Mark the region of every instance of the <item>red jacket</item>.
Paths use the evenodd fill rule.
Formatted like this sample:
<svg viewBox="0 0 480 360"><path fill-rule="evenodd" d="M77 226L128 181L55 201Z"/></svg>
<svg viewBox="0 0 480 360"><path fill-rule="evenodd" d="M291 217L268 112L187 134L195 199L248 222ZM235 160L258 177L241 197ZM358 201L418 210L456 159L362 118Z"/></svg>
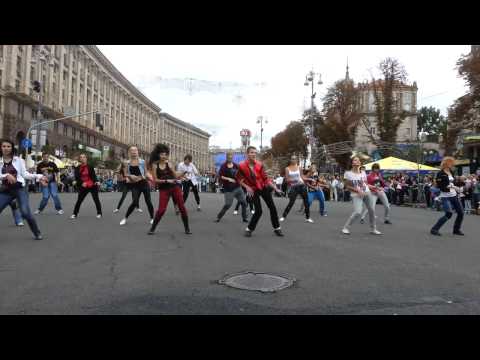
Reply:
<svg viewBox="0 0 480 360"><path fill-rule="evenodd" d="M266 186L272 184L272 180L268 178L265 172L263 164L259 161L255 161L254 170L254 175L249 166L249 159L243 161L238 165L239 169L236 175L236 179L241 183L243 183L249 186L254 190L262 190Z"/></svg>

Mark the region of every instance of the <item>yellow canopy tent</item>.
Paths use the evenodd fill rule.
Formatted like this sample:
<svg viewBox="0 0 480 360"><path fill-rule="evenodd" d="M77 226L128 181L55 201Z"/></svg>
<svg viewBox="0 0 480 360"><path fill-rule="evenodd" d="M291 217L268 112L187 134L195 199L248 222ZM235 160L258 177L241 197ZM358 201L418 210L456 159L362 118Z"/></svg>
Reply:
<svg viewBox="0 0 480 360"><path fill-rule="evenodd" d="M439 171L439 169L425 165L420 164L419 167L417 163L397 158L393 157L388 157L378 161L369 163L364 165L367 171L371 170L372 165L375 163L379 164L381 170L390 171L419 171L417 170L426 171Z"/></svg>

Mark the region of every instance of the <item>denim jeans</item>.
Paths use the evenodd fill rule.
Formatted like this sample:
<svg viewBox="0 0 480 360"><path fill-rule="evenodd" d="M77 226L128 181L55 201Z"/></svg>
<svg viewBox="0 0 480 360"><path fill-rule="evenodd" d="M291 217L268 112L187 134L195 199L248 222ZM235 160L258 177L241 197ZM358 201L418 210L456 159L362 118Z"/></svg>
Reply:
<svg viewBox="0 0 480 360"><path fill-rule="evenodd" d="M36 235L40 234L40 231L30 209L29 204L28 192L24 187L19 189L15 189L10 192L0 192L0 213L4 210L6 206L10 205L15 198L20 209L21 216L26 220L33 234Z"/></svg>
<svg viewBox="0 0 480 360"><path fill-rule="evenodd" d="M234 198L236 198L238 203L242 206L242 218L247 221L247 205L244 192L243 191L241 187L238 187L233 190L224 192L224 197L225 203L223 207L217 216L218 219L221 219L231 206L232 206Z"/></svg>
<svg viewBox="0 0 480 360"><path fill-rule="evenodd" d="M12 201L10 204L11 211L15 221L15 225L17 225L23 221L23 219L17 205L15 201Z"/></svg>
<svg viewBox="0 0 480 360"><path fill-rule="evenodd" d="M49 181L48 186L41 186L42 195L42 199L39 206L38 210L43 211L47 204L50 197L51 196L54 202L55 209L58 211L62 209L62 208L58 194L58 186L56 182L50 182Z"/></svg>
<svg viewBox="0 0 480 360"><path fill-rule="evenodd" d="M320 205L320 207L319 205L321 217L322 216L325 214L325 198L324 194L322 190L318 190L320 191L314 191L308 192L308 201L310 208L313 201L316 199L318 200ZM335 201L338 201L338 197L337 200Z"/></svg>
<svg viewBox="0 0 480 360"><path fill-rule="evenodd" d="M431 231L439 231L442 226L453 216L452 207L457 214L454 225L453 231L455 232L460 230L464 215L464 211L458 198L459 197L442 197L441 199L442 205L445 215L438 220L436 224L432 227Z"/></svg>

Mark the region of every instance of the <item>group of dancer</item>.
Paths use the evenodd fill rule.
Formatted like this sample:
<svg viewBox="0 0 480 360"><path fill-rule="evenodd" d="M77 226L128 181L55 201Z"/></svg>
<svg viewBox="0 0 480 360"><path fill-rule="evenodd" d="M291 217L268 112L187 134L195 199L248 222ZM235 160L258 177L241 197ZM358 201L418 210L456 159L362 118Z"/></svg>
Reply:
<svg viewBox="0 0 480 360"><path fill-rule="evenodd" d="M272 196L272 192L283 193L266 173L263 163L257 160L257 149L251 145L247 150L247 159L237 164L233 162L233 153L227 153L226 161L219 170L218 177L223 186L224 204L214 221L218 223L232 206L233 200L237 198L237 209L241 206L242 221L248 224L244 232L244 236L251 237L263 213L261 198L269 209L274 235L283 236L280 223L285 221L298 196L302 197L306 223L313 223L310 214L310 208L314 200L319 200L320 216L327 216L325 209L325 198L322 189L328 185L313 165L305 172L299 167L297 157L292 157L285 171L285 177L289 190L289 201L280 219ZM180 214L186 234L191 234L188 215L185 204L191 190L194 194L198 212L201 210L197 182L198 171L192 161L191 155L186 155L183 162L172 168L169 163L169 146L160 143L155 146L147 162L139 157L138 147L132 145L128 149L128 160L122 163L119 171L123 184L122 196L114 212L118 212L128 193L132 192L132 201L119 225L125 225L129 217L135 210L140 211L140 200L142 193L150 216L148 234L153 234L166 211L170 197L174 205L176 214ZM26 170L25 160L15 155L14 143L2 139L0 163L0 213L5 207L10 206L16 225L23 226L22 218L26 220L36 240L42 240L42 235L30 210L25 180L35 180L40 182L42 189L42 199L35 214L41 214L51 196L57 212L60 216L63 212L57 189L58 167L48 159L48 154L44 154L35 174ZM384 190L385 185L378 164L372 165L372 172L367 176L358 157L354 156L351 160L351 169L344 174L345 188L352 193L353 212L341 230L343 234L350 234L351 225L358 219L363 224L365 216L369 216L370 232L375 235L382 235L376 226L375 205L378 199L384 206L384 224L391 224L390 217L391 208ZM441 196L445 214L431 229L431 235L440 235L439 229L453 216L452 207L457 213L453 234L462 236L461 226L464 212L458 197L458 191L453 184L452 168L454 164L454 159L446 156L441 163L441 170L437 175L437 183L441 191ZM80 154L79 159L80 163L75 169L75 179L78 190L78 196L71 219L77 219L82 204L87 195L91 194L95 205L98 219L102 219L102 208L99 197L97 180L94 168L88 164L87 154ZM151 198L151 187L156 187L159 192L159 206L155 213ZM250 204L250 219L247 208Z"/></svg>

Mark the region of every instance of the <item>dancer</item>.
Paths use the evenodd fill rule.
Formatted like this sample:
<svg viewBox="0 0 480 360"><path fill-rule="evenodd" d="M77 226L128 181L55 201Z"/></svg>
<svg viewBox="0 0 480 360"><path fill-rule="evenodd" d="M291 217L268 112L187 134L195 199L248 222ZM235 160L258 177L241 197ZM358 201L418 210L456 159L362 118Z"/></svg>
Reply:
<svg viewBox="0 0 480 360"><path fill-rule="evenodd" d="M178 171L185 175L185 179L183 182L183 200L185 204L189 194L191 188L192 189L197 205L197 211L201 211L200 203L200 199L197 186L198 182L196 177L199 176L199 173L192 161L192 155L188 154L184 158L184 162L180 163L177 168L177 172Z"/></svg>
<svg viewBox="0 0 480 360"><path fill-rule="evenodd" d="M380 164L376 163L372 165L372 170L367 179L368 184L372 186L370 194L371 202L372 207L375 208L376 203L379 198L384 207L384 224L392 224L390 221L390 214L391 208L387 196L384 191L385 183L383 178L380 172ZM364 207L364 208L360 222L363 223L366 215L368 211L368 209Z"/></svg>
<svg viewBox="0 0 480 360"><path fill-rule="evenodd" d="M462 236L465 234L461 231L461 227L464 215L463 209L458 197L460 190L459 188L454 186L454 177L451 170L455 163L455 158L448 156L443 158L440 167L441 168L436 177L436 183L441 192L439 197L442 204L445 215L441 217L431 229L430 233L437 236L441 235L439 231L442 226L453 216L452 207L457 214L453 229L453 234Z"/></svg>
<svg viewBox="0 0 480 360"><path fill-rule="evenodd" d="M177 186L183 173L176 172L168 166L168 159L170 151L167 145L159 143L155 146L151 154L148 166L148 170L156 184L158 184L159 190L159 207L155 215L153 223L148 233L149 235L153 235L158 224L165 213L170 197L175 198L175 202L179 209L186 234L191 234L187 211L184 205L181 189Z"/></svg>
<svg viewBox="0 0 480 360"><path fill-rule="evenodd" d="M21 158L15 155L14 143L9 140L2 140L0 143L1 154L0 155L0 214L6 206L11 205L13 200L16 200L20 209L21 215L27 222L34 236L34 240L42 240L42 236L37 224L31 212L29 205L28 196L25 179L30 180L39 180L42 185L47 185L48 179L42 174L32 174L26 170L25 161Z"/></svg>
<svg viewBox="0 0 480 360"><path fill-rule="evenodd" d="M52 197L57 214L61 215L64 214L59 197L58 192L58 185L57 185L59 170L55 163L53 161L49 161L49 155L47 152L43 152L42 156L42 160L37 166L37 174L42 174L48 178L48 182L47 186L40 186L42 194L42 199L37 210L33 213L37 215L40 214L44 209L48 203L50 196Z"/></svg>
<svg viewBox="0 0 480 360"><path fill-rule="evenodd" d="M80 164L74 168L76 187L77 185L78 190L78 197L74 209L73 213L69 219L76 219L78 215L81 205L88 193L91 193L94 202L96 207L97 215L97 219L100 219L102 216L102 211L98 193L98 187L100 184L97 179L93 166L87 164L88 159L86 154L82 153L79 157Z"/></svg>
<svg viewBox="0 0 480 360"><path fill-rule="evenodd" d="M233 162L233 152L227 152L226 157L226 161L221 167L219 171L218 176L223 185L224 195L225 204L221 210L218 214L214 222L219 222L226 212L232 205L234 197L236 198L238 203L242 205L242 218L244 223L248 222L247 213L247 206L244 193L240 185L236 179L236 174L238 171L238 165Z"/></svg>
<svg viewBox="0 0 480 360"><path fill-rule="evenodd" d="M374 208L372 206L369 195L370 189L370 185L368 185L366 173L359 170L361 163L359 157L354 156L351 161L352 170L345 172L344 177L346 181L345 188L351 192L354 210L352 214L342 229L342 234L350 234L349 228L354 221L359 217L361 217L362 211L362 206L364 203L367 209L368 209L370 225L370 233L377 235L383 234L377 230L376 225Z"/></svg>
<svg viewBox="0 0 480 360"><path fill-rule="evenodd" d="M117 182L119 190L122 192L122 195L117 206L116 207L113 212L117 213L120 209L131 188L130 188L126 178L124 175L124 164L123 162L117 172L117 174L118 182ZM141 208L136 208L136 212L137 211L141 213L143 212ZM133 200L133 192L132 194L132 202Z"/></svg>
<svg viewBox="0 0 480 360"><path fill-rule="evenodd" d="M10 206L14 220L16 226L24 226L23 219L20 211L18 208L17 201L14 199L10 204Z"/></svg>
<svg viewBox="0 0 480 360"><path fill-rule="evenodd" d="M289 165L285 169L285 179L287 182L290 189L289 194L289 202L283 213L282 217L280 218L280 222L284 222L288 214L295 202L298 195L300 194L302 198L305 209L306 222L313 223L313 221L310 217L310 213L308 199L307 188L305 184L304 179L297 161L297 159L294 155L290 160Z"/></svg>
<svg viewBox="0 0 480 360"><path fill-rule="evenodd" d="M263 164L259 161L256 160L257 149L250 145L247 149L247 159L243 161L239 164L239 170L236 175L236 177L239 182L247 191L247 196L253 197L253 201L255 212L253 216L251 217L250 222L245 231L244 235L247 237L251 237L252 233L255 229L259 219L262 215L262 210L260 196L264 200L270 211L271 222L274 229L274 233L278 236L284 236L279 223L277 211L272 196L272 189L277 192L281 192L273 184L271 179L268 178L265 172Z"/></svg>
<svg viewBox="0 0 480 360"><path fill-rule="evenodd" d="M136 208L139 208L139 200L141 195L143 194L150 216L150 224L153 224L154 210L151 199L151 192L150 185L147 179L147 175L144 160L139 158L138 149L136 146L132 145L127 150L129 158L128 162L123 167L123 175L126 179L128 185L132 192L132 202L128 209L124 219L121 220L120 225L126 225L127 219Z"/></svg>
<svg viewBox="0 0 480 360"><path fill-rule="evenodd" d="M326 182L323 177L319 177L318 172L315 165L312 165L306 174L307 178L305 182L308 188L308 204L311 211L311 205L316 198L319 202L319 208L320 216L327 216L327 213L325 211L325 197L323 192L323 188L329 186Z"/></svg>

